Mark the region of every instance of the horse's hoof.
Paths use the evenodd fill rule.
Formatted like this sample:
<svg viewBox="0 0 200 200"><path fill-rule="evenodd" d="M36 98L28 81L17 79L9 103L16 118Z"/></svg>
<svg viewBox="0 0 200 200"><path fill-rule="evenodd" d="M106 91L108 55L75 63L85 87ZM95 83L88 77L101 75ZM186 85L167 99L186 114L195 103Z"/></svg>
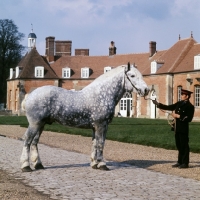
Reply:
<svg viewBox="0 0 200 200"><path fill-rule="evenodd" d="M21 169L23 173L24 172L32 172L33 170L29 167L31 166L27 166Z"/></svg>
<svg viewBox="0 0 200 200"><path fill-rule="evenodd" d="M98 169L97 164L96 164L91 167L94 169Z"/></svg>
<svg viewBox="0 0 200 200"><path fill-rule="evenodd" d="M35 169L37 170L44 169L44 166L40 163L39 163L35 165Z"/></svg>
<svg viewBox="0 0 200 200"><path fill-rule="evenodd" d="M103 165L98 168L98 169L108 171L110 169L105 165Z"/></svg>

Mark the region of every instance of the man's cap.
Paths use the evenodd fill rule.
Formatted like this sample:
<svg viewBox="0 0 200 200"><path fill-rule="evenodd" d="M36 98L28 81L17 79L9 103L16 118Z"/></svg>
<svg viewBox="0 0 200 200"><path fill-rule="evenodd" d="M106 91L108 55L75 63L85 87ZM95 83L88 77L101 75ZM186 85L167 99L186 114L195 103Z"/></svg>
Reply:
<svg viewBox="0 0 200 200"><path fill-rule="evenodd" d="M194 92L188 91L190 90L181 89L181 94L190 95Z"/></svg>

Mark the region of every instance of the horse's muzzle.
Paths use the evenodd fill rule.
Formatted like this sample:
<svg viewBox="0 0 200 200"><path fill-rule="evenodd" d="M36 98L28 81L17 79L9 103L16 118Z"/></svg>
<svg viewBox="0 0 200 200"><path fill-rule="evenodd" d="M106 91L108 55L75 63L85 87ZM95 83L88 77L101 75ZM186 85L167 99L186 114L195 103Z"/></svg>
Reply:
<svg viewBox="0 0 200 200"><path fill-rule="evenodd" d="M147 96L150 90L149 88L145 88L144 92L144 96Z"/></svg>
<svg viewBox="0 0 200 200"><path fill-rule="evenodd" d="M142 92L142 90L138 90L138 94L143 97L148 95L149 91L150 91L149 88L145 88Z"/></svg>

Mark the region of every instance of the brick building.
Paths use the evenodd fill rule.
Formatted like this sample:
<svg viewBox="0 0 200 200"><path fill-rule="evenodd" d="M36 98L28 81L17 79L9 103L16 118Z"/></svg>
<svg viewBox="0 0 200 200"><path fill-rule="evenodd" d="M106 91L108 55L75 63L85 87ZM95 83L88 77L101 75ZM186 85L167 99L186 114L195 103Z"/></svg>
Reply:
<svg viewBox="0 0 200 200"><path fill-rule="evenodd" d="M10 76L7 81L7 109L12 110L12 113L21 114L20 105L25 94L30 92L36 88L43 85L54 85L71 90L80 90L90 83L96 78L107 71L120 65L130 63L137 67L142 74L146 83L151 90L150 95L152 99L156 99L165 104L170 104L180 100L180 92L181 88L187 89L193 91L191 101L195 106L195 120L200 120L200 44L196 42L192 35L188 38L182 39L179 37L177 42L170 48L166 50L157 50L155 41L149 42L149 51L146 53L134 53L117 55L115 44L112 40L108 50L108 55L102 56L89 56L89 49L75 49L74 57L72 54L72 41L57 41L51 36L46 38L46 56L40 56L37 51L35 46L36 42L36 35L34 43L29 44L29 50L25 56L16 67L10 71ZM115 113L121 112L122 116L135 117L160 118L166 118L166 114L155 107L150 100L145 100L134 93L132 94L126 93L117 106ZM29 35L31 38L34 34Z"/></svg>

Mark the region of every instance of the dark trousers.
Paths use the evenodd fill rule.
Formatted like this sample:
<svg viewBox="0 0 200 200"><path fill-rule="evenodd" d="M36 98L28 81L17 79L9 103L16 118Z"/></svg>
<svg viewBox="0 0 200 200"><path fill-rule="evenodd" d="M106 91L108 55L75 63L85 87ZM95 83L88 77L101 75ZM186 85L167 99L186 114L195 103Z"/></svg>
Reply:
<svg viewBox="0 0 200 200"><path fill-rule="evenodd" d="M175 138L176 146L178 150L178 163L180 164L184 164L188 165L189 163L189 151L190 153L189 144L189 140L188 133L186 133L176 132L175 134Z"/></svg>

